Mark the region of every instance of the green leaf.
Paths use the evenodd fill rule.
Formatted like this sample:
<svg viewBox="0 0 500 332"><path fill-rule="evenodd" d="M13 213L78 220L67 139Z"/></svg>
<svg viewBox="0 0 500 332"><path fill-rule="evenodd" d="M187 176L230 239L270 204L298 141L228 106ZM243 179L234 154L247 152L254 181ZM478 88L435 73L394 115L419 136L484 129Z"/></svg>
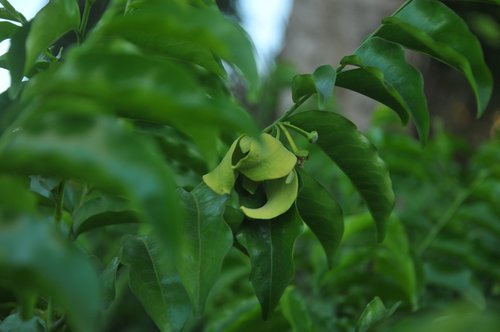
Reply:
<svg viewBox="0 0 500 332"><path fill-rule="evenodd" d="M281 308L283 314L291 325L294 332L311 332L315 330L312 323L310 315L303 297L291 286L286 289L280 302Z"/></svg>
<svg viewBox="0 0 500 332"><path fill-rule="evenodd" d="M319 67L311 74L296 75L293 79L292 84L292 100L296 103L301 99L315 93L318 93L319 105L319 109L324 109L329 98L332 94L336 79L336 71L331 65L324 65Z"/></svg>
<svg viewBox="0 0 500 332"><path fill-rule="evenodd" d="M242 224L241 231L237 236L238 240L246 249L250 256L252 268L250 276L250 280L261 305L263 318L266 319L271 315L277 305L284 291L292 279L294 274L294 270L293 253L295 240L303 232L303 224L294 206L285 213L272 220L260 221L246 221Z"/></svg>
<svg viewBox="0 0 500 332"><path fill-rule="evenodd" d="M263 206L256 208L251 208L244 206L239 207L247 217L254 219L262 219L267 220L272 219L286 212L293 204L297 198L298 186L298 177L296 171L293 169L290 175L279 179L269 180L264 182L264 188L267 201ZM291 175L291 180L288 179Z"/></svg>
<svg viewBox="0 0 500 332"><path fill-rule="evenodd" d="M449 8L439 1L433 0L408 1L395 15L385 18L381 27L377 30L376 35L383 38L400 44L408 48L425 53L449 65L462 72L466 77L476 97L478 117L484 112L492 94L492 86L493 82L491 73L485 63L481 46L477 38L473 35L464 21Z"/></svg>
<svg viewBox="0 0 500 332"><path fill-rule="evenodd" d="M14 32L19 28L19 26L11 23L10 22L0 21L0 41L2 41L11 37Z"/></svg>
<svg viewBox="0 0 500 332"><path fill-rule="evenodd" d="M203 175L203 180L212 190L220 195L229 194L234 186L236 178L236 173L233 167L232 161L234 153L236 148L239 143L239 138L232 143L232 144L225 156L218 166L213 170L207 174Z"/></svg>
<svg viewBox="0 0 500 332"><path fill-rule="evenodd" d="M288 120L295 125L307 131L315 130L320 135L317 143L321 148L340 168L350 179L365 201L377 225L378 240L383 241L385 232L385 223L392 211L394 204L394 195L390 177L386 165L378 155L376 149L365 136L358 131L353 123L336 113L316 111L307 111L292 116Z"/></svg>
<svg viewBox="0 0 500 332"><path fill-rule="evenodd" d="M243 136L239 141L239 146L244 155L241 159L237 160L233 168L243 174L250 179L258 182L266 180L282 178L286 176L292 171L296 164L297 160L296 156L288 150L285 147L279 140L268 134L265 133L260 135L259 140L248 136Z"/></svg>
<svg viewBox="0 0 500 332"><path fill-rule="evenodd" d="M69 245L66 240L60 237L46 220L41 220L27 216L22 216L8 222L4 220L0 224L0 279L2 284L7 286L17 292L24 290L30 291L35 290L47 297L51 298L65 310L72 330L85 332L95 330L95 324L99 308L99 288L96 272L86 257Z"/></svg>
<svg viewBox="0 0 500 332"><path fill-rule="evenodd" d="M0 0L0 2L3 6L3 8L0 8L1 18L12 20L16 21L20 23L25 24L27 23L27 21L23 14L19 12L10 4L8 0Z"/></svg>
<svg viewBox="0 0 500 332"><path fill-rule="evenodd" d="M146 311L161 331L181 331L191 311L191 308L187 294L174 267L168 254L165 254L162 246L154 240L150 238L140 237L135 237L128 235L122 239L123 249L121 259L123 263L129 266L129 283L132 291L142 304Z"/></svg>
<svg viewBox="0 0 500 332"><path fill-rule="evenodd" d="M0 143L0 169L27 174L56 174L62 177L77 179L92 183L102 188L121 193L131 200L132 209L140 212L142 217L154 225L164 242L172 251L176 246L182 218L182 212L172 175L162 159L161 155L150 142L134 134L126 122L120 122L113 118L86 113L75 109L70 112L56 108L49 111L34 107L35 112L24 114L24 122L17 124L22 126L22 130L8 130L9 135L4 135Z"/></svg>
<svg viewBox="0 0 500 332"><path fill-rule="evenodd" d="M139 46L166 51L171 54L165 45L169 39L184 40L190 45L196 45L210 50L218 56L227 61L234 64L242 71L250 86L250 91L256 91L259 81L258 74L251 44L243 29L224 17L219 11L203 8L196 8L180 5L173 2L155 1L141 3L139 8L125 16L116 18L105 25L99 33L105 36L115 36L123 38ZM193 60L194 55L187 59Z"/></svg>
<svg viewBox="0 0 500 332"><path fill-rule="evenodd" d="M213 191L203 183L190 192L183 191L181 195L186 212L183 247L177 262L179 273L188 293L197 314L202 312L207 298L220 273L224 258L232 246L233 240L232 231L223 219L225 204L228 197L219 195Z"/></svg>
<svg viewBox="0 0 500 332"><path fill-rule="evenodd" d="M48 4L39 11L32 21L32 28L26 41L26 59L24 67L24 74L32 67L35 62L36 58L58 39L63 36L66 32L78 29L80 22L80 11L76 0L51 0Z"/></svg>
<svg viewBox="0 0 500 332"><path fill-rule="evenodd" d="M11 81L11 85L9 89L9 95L12 100L17 97L22 85L22 80L24 76L24 67L26 56L26 40L30 31L31 23L27 23L21 27L16 30L13 34L11 38L11 42L6 58L6 64L9 70Z"/></svg>
<svg viewBox="0 0 500 332"><path fill-rule="evenodd" d="M356 325L356 332L367 332L388 318L396 311L400 304L400 302L396 303L388 309L385 306L383 302L379 297L375 297L365 308L360 316Z"/></svg>
<svg viewBox="0 0 500 332"><path fill-rule="evenodd" d="M26 212L36 212L36 198L34 194L28 190L27 181L23 181L22 179L6 175L0 174L0 211L13 213Z"/></svg>
<svg viewBox="0 0 500 332"><path fill-rule="evenodd" d="M404 52L401 46L377 37L371 37L363 42L353 55L343 58L341 62L342 65L352 65L360 67L355 73L348 73L345 77L341 72L338 76L338 85L366 95L391 107L399 114L404 124L408 118L407 113L410 114L422 141L426 142L429 132L429 117L426 100L423 89L423 80L420 72L412 66L406 62Z"/></svg>
<svg viewBox="0 0 500 332"><path fill-rule="evenodd" d="M328 191L305 171L299 170L299 173L302 185L301 189L297 198L297 207L300 215L303 220L320 242L325 252L329 268L332 268L334 255L342 238L344 229L343 214L341 209L337 202L332 198Z"/></svg>
<svg viewBox="0 0 500 332"><path fill-rule="evenodd" d="M24 320L21 318L19 313L15 313L10 315L3 320L0 324L0 332L42 332L46 331L43 322L40 317L34 316L28 320Z"/></svg>
<svg viewBox="0 0 500 332"><path fill-rule="evenodd" d="M74 210L72 215L73 221L73 233L77 236L82 233L92 229L112 225L137 222L141 219L138 213L132 210L130 201L123 198L100 193L87 200Z"/></svg>
<svg viewBox="0 0 500 332"><path fill-rule="evenodd" d="M115 299L116 293L115 287L118 269L120 265L120 260L118 257L114 257L109 263L99 277L102 287L103 301L102 299L103 308L105 309L109 308Z"/></svg>

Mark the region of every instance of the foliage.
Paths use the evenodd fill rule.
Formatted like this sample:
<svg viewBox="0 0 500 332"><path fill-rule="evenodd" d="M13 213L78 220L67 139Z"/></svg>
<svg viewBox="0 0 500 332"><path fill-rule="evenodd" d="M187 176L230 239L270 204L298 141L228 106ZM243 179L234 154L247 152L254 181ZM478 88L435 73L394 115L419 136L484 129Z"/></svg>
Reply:
<svg viewBox="0 0 500 332"><path fill-rule="evenodd" d="M497 260L498 220L498 141L492 141L463 169L453 163L454 147L445 136L437 136L424 148L405 135L393 134L382 120L366 138L351 121L329 109L335 86L352 89L391 107L404 124L411 119L424 143L428 141L430 124L421 73L404 59L405 48L425 53L464 73L476 97L478 116L484 112L492 92L492 77L484 61L480 44L459 16L437 0L409 0L337 67L321 66L312 74L296 75L291 83L293 107L261 131L231 87L233 75L246 81L245 99L257 99L260 84L249 40L240 27L221 14L212 0L113 0L95 26L88 28L88 18L95 0L86 0L82 12L75 0L52 0L29 22L5 0L0 0L0 38L11 38L11 46L0 65L10 71L12 85L0 98L0 331L28 330L63 331L121 330L135 326L142 330L155 326L162 331L199 330L215 331L278 330L366 330L386 325L397 330L409 322L402 318L410 309L440 310L459 294L481 310L487 307L487 298L498 293L500 271L488 262ZM67 33L76 34L76 42L58 50L53 45ZM455 174L465 174L467 182L457 184ZM450 184L442 194L435 181ZM450 206L444 213L425 207ZM439 297L428 289L441 286ZM313 110L305 101L318 100ZM446 200L452 193L459 193L451 203ZM395 197L390 172L398 201L394 214Z"/></svg>

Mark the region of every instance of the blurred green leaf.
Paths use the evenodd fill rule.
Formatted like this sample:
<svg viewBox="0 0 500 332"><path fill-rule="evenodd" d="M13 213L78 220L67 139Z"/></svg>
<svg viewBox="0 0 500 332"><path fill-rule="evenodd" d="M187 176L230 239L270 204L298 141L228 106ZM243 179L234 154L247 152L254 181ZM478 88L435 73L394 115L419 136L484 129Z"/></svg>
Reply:
<svg viewBox="0 0 500 332"><path fill-rule="evenodd" d="M228 62L234 64L242 71L250 86L250 90L255 92L259 83L259 79L251 45L243 29L224 17L220 12L205 8L198 8L162 1L150 1L140 4L139 8L125 16L116 18L105 25L99 33L108 36L121 37L147 49L156 49L167 55L181 55L196 49L204 53L206 48ZM183 46L174 48L168 44L171 39L185 41L187 49ZM213 61L207 66L206 61L210 59L205 57L203 65L214 71ZM196 54L191 53L187 60L195 61L199 58Z"/></svg>
<svg viewBox="0 0 500 332"><path fill-rule="evenodd" d="M250 280L261 305L263 318L266 319L272 314L286 288L292 279L294 274L294 270L293 253L295 240L303 232L303 224L294 206L285 213L271 220L259 221L253 221L245 220L241 227L241 231L237 237L238 241L243 245L250 255L252 270L250 276Z"/></svg>
<svg viewBox="0 0 500 332"><path fill-rule="evenodd" d="M341 61L341 65L353 65L361 68L352 73L347 72L343 76L342 71L338 76L338 85L366 95L391 107L398 113L402 121L406 123L408 117L406 113L410 114L422 141L426 142L429 132L429 117L426 100L423 89L423 80L420 72L412 66L406 62L403 48L396 44L377 37L371 37L363 42L352 56L344 57Z"/></svg>
<svg viewBox="0 0 500 332"><path fill-rule="evenodd" d="M47 5L40 10L32 20L32 27L26 41L26 58L24 66L24 74L30 69L35 62L36 58L57 40L67 32L78 29L80 22L80 13L77 0L51 0Z"/></svg>
<svg viewBox="0 0 500 332"><path fill-rule="evenodd" d="M186 288L196 313L202 313L208 295L219 275L224 258L232 246L233 238L230 227L224 222L223 217L224 210L227 199L227 195L219 195L211 190L204 182L190 192L183 191L181 195L186 214L183 238L184 236L183 246L177 261L179 274Z"/></svg>
<svg viewBox="0 0 500 332"><path fill-rule="evenodd" d="M70 326L76 331L90 331L94 330L100 302L100 296L97 275L90 263L82 254L78 252L56 233L47 221L24 216L7 223L3 221L0 227L0 283L5 284L16 292L24 290L35 290L47 297L51 298L64 309L68 317Z"/></svg>
<svg viewBox="0 0 500 332"><path fill-rule="evenodd" d="M484 112L492 94L492 86L493 82L491 73L485 63L481 46L478 40L470 31L466 23L456 14L441 2L436 0L420 0L416 1L409 1L392 16L383 20L383 25L376 31L376 36L398 43L408 48L425 53L449 65L462 72L466 77L476 97L478 116Z"/></svg>
<svg viewBox="0 0 500 332"><path fill-rule="evenodd" d="M356 328L356 332L365 332L369 331L388 318L396 311L400 303L395 304L389 308L386 308L383 302L379 297L375 297L366 307L359 318Z"/></svg>
<svg viewBox="0 0 500 332"><path fill-rule="evenodd" d="M45 327L42 320L39 317L35 316L28 320L23 320L18 313L10 315L0 322L0 332L42 332L46 331Z"/></svg>
<svg viewBox="0 0 500 332"><path fill-rule="evenodd" d="M320 109L324 109L328 100L332 95L336 77L336 71L331 65L324 65L319 67L311 74L296 75L293 79L292 84L292 100L296 103L301 99L316 93L318 94L319 106Z"/></svg>
<svg viewBox="0 0 500 332"><path fill-rule="evenodd" d="M301 217L318 239L323 247L326 255L329 268L332 268L334 255L339 245L342 238L344 227L343 214L339 205L322 185L304 171L299 169L299 173L302 185L297 200L297 207Z"/></svg>
<svg viewBox="0 0 500 332"><path fill-rule="evenodd" d="M283 314L291 325L294 332L310 332L315 331L307 308L307 305L303 297L291 286L286 289L280 302L281 309Z"/></svg>
<svg viewBox="0 0 500 332"><path fill-rule="evenodd" d="M0 211L13 213L26 212L36 212L36 203L37 203L35 195L29 191L27 185L28 181L24 181L19 178L0 174Z"/></svg>
<svg viewBox="0 0 500 332"><path fill-rule="evenodd" d="M191 311L188 296L171 261L172 257L165 253L162 246L151 238L139 237L128 235L122 239L123 247L121 261L125 264L129 266L129 281L131 289L141 303L148 314L162 332L167 331L181 331Z"/></svg>
<svg viewBox="0 0 500 332"><path fill-rule="evenodd" d="M12 100L17 96L20 90L21 86L21 82L24 76L24 66L26 58L26 40L29 34L31 26L31 23L28 23L19 28L12 34L10 42L10 46L6 56L6 64L9 70L11 80L11 84L9 90L9 96Z"/></svg>
<svg viewBox="0 0 500 332"><path fill-rule="evenodd" d="M391 180L385 164L378 155L376 150L369 140L358 131L353 123L340 115L331 112L307 111L292 116L288 120L295 125L307 131L317 131L319 135L317 143L322 149L341 169L350 179L365 201L377 225L377 235L380 242L384 239L385 229L385 223L392 211L394 204L394 195Z"/></svg>
<svg viewBox="0 0 500 332"><path fill-rule="evenodd" d="M133 134L132 130L124 123L108 117L89 114L81 111L72 113L56 108L46 112L42 109L34 108L36 112L24 118L22 129L10 130L9 135L4 135L0 143L0 157L3 161L0 169L29 174L56 174L61 177L72 178L90 182L108 190L118 191L131 200L133 210L138 210L144 218L156 227L164 243L173 249L178 241L182 213L172 176L157 150L147 141Z"/></svg>
<svg viewBox="0 0 500 332"><path fill-rule="evenodd" d="M2 41L11 37L14 32L19 28L19 26L5 21L0 21L0 41Z"/></svg>
<svg viewBox="0 0 500 332"><path fill-rule="evenodd" d="M103 297L102 304L105 309L109 308L113 301L115 300L116 292L115 288L118 269L120 265L120 261L119 257L114 257L108 264L99 277L100 282L102 286L102 290Z"/></svg>

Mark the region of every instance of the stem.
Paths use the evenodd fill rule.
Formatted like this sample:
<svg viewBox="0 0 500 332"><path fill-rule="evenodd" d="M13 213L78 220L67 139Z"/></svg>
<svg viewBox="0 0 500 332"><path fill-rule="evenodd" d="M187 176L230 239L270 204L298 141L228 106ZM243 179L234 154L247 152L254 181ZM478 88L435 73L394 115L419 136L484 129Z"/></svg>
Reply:
<svg viewBox="0 0 500 332"><path fill-rule="evenodd" d="M57 195L56 200L55 213L54 218L57 225L62 219L64 203L64 197L65 185L66 181L62 180L58 186L57 189Z"/></svg>
<svg viewBox="0 0 500 332"><path fill-rule="evenodd" d="M263 131L264 132L268 132L276 125L281 122L285 120L290 116L306 101L313 95L311 94L306 96L305 96L296 103L280 117L274 121L271 125L267 126Z"/></svg>
<svg viewBox="0 0 500 332"><path fill-rule="evenodd" d="M285 136L293 152L296 154L299 150L296 145L293 139L290 134L286 128L282 123L278 123L278 127L281 129Z"/></svg>
<svg viewBox="0 0 500 332"><path fill-rule="evenodd" d="M478 175L477 177L467 189L458 194L453 202L437 222L431 229L420 245L417 250L417 255L421 257L439 233L452 219L458 211L462 205L474 190L477 184L484 180L488 175L487 171Z"/></svg>
<svg viewBox="0 0 500 332"><path fill-rule="evenodd" d="M303 136L307 138L309 137L310 133L294 125L289 122L284 122L281 124L289 128L294 130L299 133Z"/></svg>
<svg viewBox="0 0 500 332"><path fill-rule="evenodd" d="M84 10L82 16L81 22L77 32L77 43L79 44L84 40L87 26L89 17L90 15L91 8L95 1L96 0L86 0L85 3Z"/></svg>
<svg viewBox="0 0 500 332"><path fill-rule="evenodd" d="M33 292L29 291L22 291L18 294L20 306L20 314L21 318L25 321L31 319L34 313L37 297Z"/></svg>

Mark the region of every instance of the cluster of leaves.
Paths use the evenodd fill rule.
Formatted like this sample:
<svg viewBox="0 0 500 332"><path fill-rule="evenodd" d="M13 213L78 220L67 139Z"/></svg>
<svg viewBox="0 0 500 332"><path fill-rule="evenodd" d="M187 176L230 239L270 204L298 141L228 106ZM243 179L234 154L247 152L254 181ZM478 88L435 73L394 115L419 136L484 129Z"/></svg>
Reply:
<svg viewBox="0 0 500 332"><path fill-rule="evenodd" d="M405 61L403 47L426 53L463 72L476 96L479 114L483 112L491 93L491 77L484 63L479 43L460 18L437 0L409 0L336 69L324 65L311 74L297 76L292 83L294 106L260 134L256 124L231 93L228 70L246 78L249 96L255 95L259 82L251 46L242 29L222 15L212 0L113 0L95 27L88 32L87 23L94 0L86 0L82 13L75 0L52 0L29 22L5 0L0 0L1 38L10 38L11 46L0 62L11 73L11 88L0 96L0 258L1 330L12 331L26 329L90 331L112 326L123 296L129 288L154 323L162 332L195 329L206 323L199 316L214 317L214 302L207 300L211 294L231 294L234 281L248 275L265 319L272 314L281 301L281 315L268 321L268 328L312 330L312 320L298 318L305 309L296 290L286 288L294 276L294 245L306 227L316 237L326 255L335 293L345 280L362 281L341 273L359 260L357 251L338 257L334 255L344 233L342 210L332 195L306 166L323 154L349 178L371 212L347 224L344 241L363 242L362 250L375 253L373 269L388 278L373 286L373 290L392 282L402 289L390 299L402 299L417 307L415 268L409 257L408 242L401 224L389 218L395 201L388 169L369 140L346 118L325 109L336 85L348 88L380 101L395 110L405 124L411 116L424 142L428 137L429 120L419 72ZM229 314L206 325L207 330L241 330L261 321L254 297L232 308ZM375 251L355 234L369 227L374 219L379 242L388 234L384 244ZM75 33L78 41L67 50L56 50L51 46L66 33ZM316 96L319 110L305 109L304 102ZM225 265L244 260L234 272L224 270ZM217 160L234 141L217 169ZM241 295L250 291L248 283L242 286ZM393 307L383 314L388 317L397 307ZM300 142L303 134L310 142Z"/></svg>

